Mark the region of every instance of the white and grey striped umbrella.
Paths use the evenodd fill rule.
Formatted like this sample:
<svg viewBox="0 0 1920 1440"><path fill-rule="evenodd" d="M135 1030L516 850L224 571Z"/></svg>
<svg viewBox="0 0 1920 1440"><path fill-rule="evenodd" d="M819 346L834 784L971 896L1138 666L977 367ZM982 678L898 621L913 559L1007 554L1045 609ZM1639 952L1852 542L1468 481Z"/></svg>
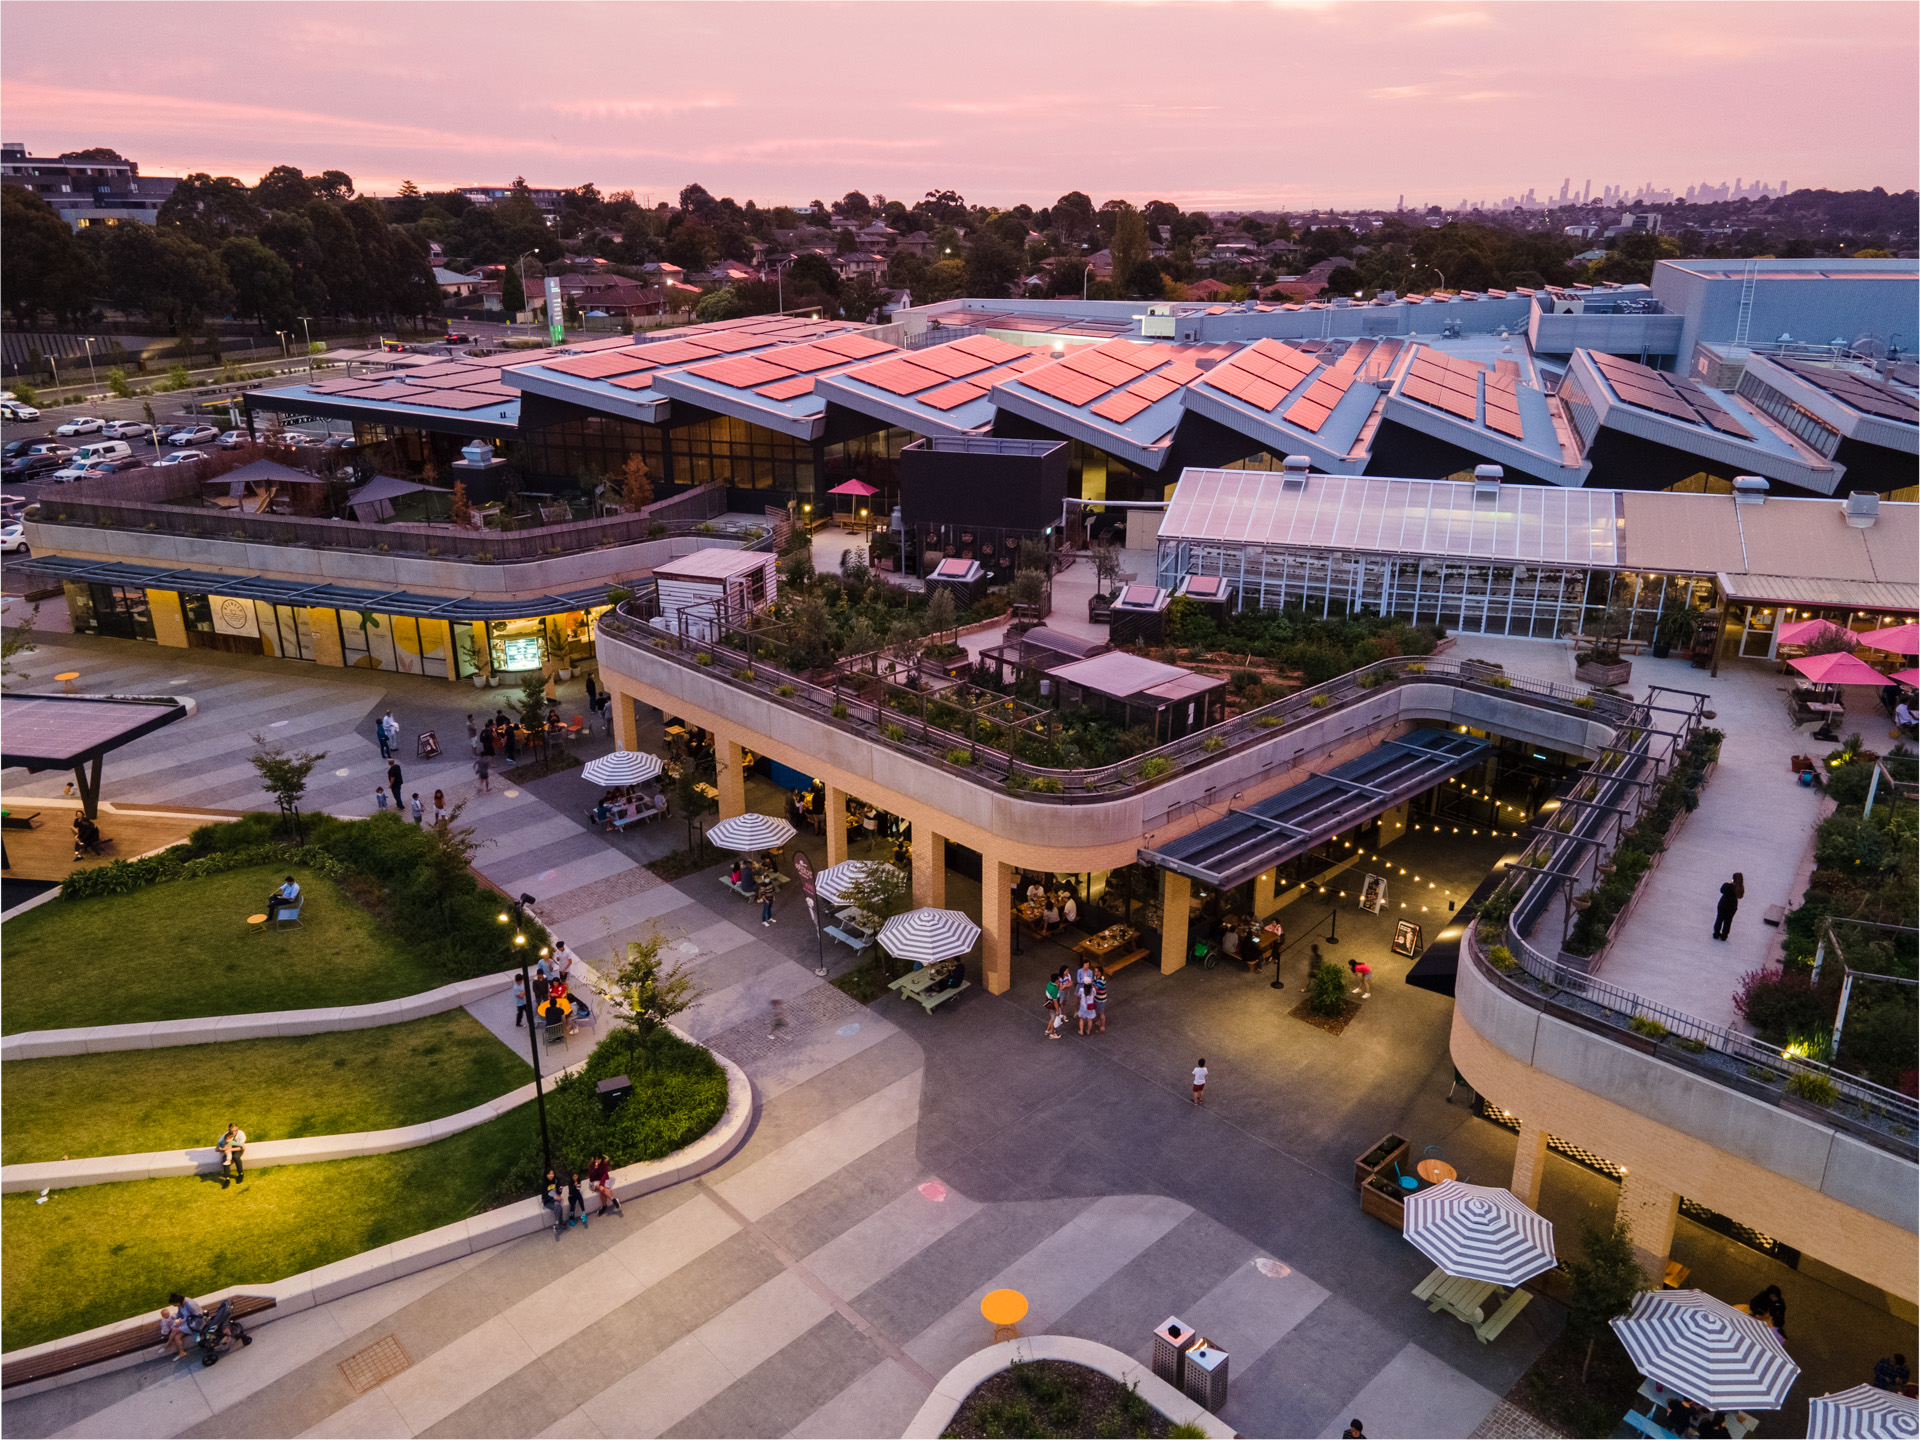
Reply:
<svg viewBox="0 0 1920 1440"><path fill-rule="evenodd" d="M871 874L887 872L905 879L904 873L893 866L873 861L847 861L818 872L815 883L816 892L823 901L835 904L841 903L848 888Z"/></svg>
<svg viewBox="0 0 1920 1440"><path fill-rule="evenodd" d="M893 958L920 963L930 963L963 955L971 949L981 934L980 928L961 912L928 907L894 916L884 922L878 934L879 943Z"/></svg>
<svg viewBox="0 0 1920 1440"><path fill-rule="evenodd" d="M607 786L621 786L638 784L657 777L663 772L663 763L659 758L649 753L617 750L584 763L581 773L583 778L593 784Z"/></svg>
<svg viewBox="0 0 1920 1440"><path fill-rule="evenodd" d="M1630 1313L1610 1322L1637 1367L1646 1376L1689 1399L1713 1409L1779 1409L1800 1371L1771 1325L1698 1290L1645 1291L1636 1296Z"/></svg>
<svg viewBox="0 0 1920 1440"><path fill-rule="evenodd" d="M706 830L706 839L717 847L738 852L760 851L785 846L797 836L797 830L784 819L759 813L750 812L718 822Z"/></svg>
<svg viewBox="0 0 1920 1440"><path fill-rule="evenodd" d="M1405 1201L1404 1237L1449 1275L1512 1287L1556 1265L1552 1224L1506 1190L1449 1180L1435 1187L1409 1195Z"/></svg>
<svg viewBox="0 0 1920 1440"><path fill-rule="evenodd" d="M1920 1401L1864 1383L1848 1390L1810 1399L1807 1434L1810 1440L1913 1440L1920 1435Z"/></svg>

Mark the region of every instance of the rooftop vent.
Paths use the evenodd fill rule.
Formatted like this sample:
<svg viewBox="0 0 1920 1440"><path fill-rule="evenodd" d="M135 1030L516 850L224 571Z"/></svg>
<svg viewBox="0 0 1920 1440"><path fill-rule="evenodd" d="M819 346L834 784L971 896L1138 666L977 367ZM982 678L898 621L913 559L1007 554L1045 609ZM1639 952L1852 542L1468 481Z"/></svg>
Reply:
<svg viewBox="0 0 1920 1440"><path fill-rule="evenodd" d="M1733 484L1736 504L1764 504L1770 487L1768 481L1762 477L1748 475L1735 477Z"/></svg>
<svg viewBox="0 0 1920 1440"><path fill-rule="evenodd" d="M1473 495L1476 502L1485 499L1497 500L1504 477L1504 468L1493 464L1483 464L1475 467L1473 486Z"/></svg>
<svg viewBox="0 0 1920 1440"><path fill-rule="evenodd" d="M1300 455L1289 455L1284 458L1282 467L1283 489L1292 490L1305 489L1311 465L1311 457Z"/></svg>
<svg viewBox="0 0 1920 1440"><path fill-rule="evenodd" d="M1877 521L1880 501L1880 496L1874 492L1854 491L1849 494L1845 502L1844 519L1850 527L1862 529L1873 527Z"/></svg>

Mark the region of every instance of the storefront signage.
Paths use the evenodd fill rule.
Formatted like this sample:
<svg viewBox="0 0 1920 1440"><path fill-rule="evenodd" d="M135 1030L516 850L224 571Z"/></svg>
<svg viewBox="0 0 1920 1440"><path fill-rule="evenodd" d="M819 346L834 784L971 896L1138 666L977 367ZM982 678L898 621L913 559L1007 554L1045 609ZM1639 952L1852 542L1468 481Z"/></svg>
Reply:
<svg viewBox="0 0 1920 1440"><path fill-rule="evenodd" d="M227 596L209 595L209 607L215 631L223 634L256 637L260 634L257 613L253 601Z"/></svg>
<svg viewBox="0 0 1920 1440"><path fill-rule="evenodd" d="M548 277L545 281L546 304L550 343L558 346L564 340L564 328L563 303L560 285L558 277Z"/></svg>

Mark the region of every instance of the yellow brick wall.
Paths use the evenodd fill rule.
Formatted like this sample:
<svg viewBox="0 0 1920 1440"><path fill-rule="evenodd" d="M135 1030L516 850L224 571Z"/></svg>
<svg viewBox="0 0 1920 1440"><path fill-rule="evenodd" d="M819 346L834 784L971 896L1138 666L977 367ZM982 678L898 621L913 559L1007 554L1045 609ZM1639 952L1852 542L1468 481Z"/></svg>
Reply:
<svg viewBox="0 0 1920 1440"><path fill-rule="evenodd" d="M188 643L179 593L170 590L148 589L146 593L156 640L160 645L175 648L186 648Z"/></svg>

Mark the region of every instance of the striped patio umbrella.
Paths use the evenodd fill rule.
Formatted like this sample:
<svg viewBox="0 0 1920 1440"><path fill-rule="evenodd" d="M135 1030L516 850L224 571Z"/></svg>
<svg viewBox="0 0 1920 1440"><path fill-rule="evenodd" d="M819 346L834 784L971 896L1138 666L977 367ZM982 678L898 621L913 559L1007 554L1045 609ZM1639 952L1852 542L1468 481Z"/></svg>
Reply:
<svg viewBox="0 0 1920 1440"><path fill-rule="evenodd" d="M890 872L904 880L906 876L894 866L872 861L846 861L819 872L815 879L816 892L823 901L833 904L841 903L849 887L865 878L871 873Z"/></svg>
<svg viewBox="0 0 1920 1440"><path fill-rule="evenodd" d="M894 958L924 964L961 956L971 949L981 934L980 928L961 912L928 907L897 915L884 922L878 935L879 944Z"/></svg>
<svg viewBox="0 0 1920 1440"><path fill-rule="evenodd" d="M1437 1186L1408 1196L1405 1202L1404 1237L1449 1275L1507 1286L1514 1286L1556 1265L1552 1224L1506 1190L1449 1180Z"/></svg>
<svg viewBox="0 0 1920 1440"><path fill-rule="evenodd" d="M663 771L663 762L657 757L648 753L618 750L586 762L581 771L582 777L591 783L610 787L637 784L658 777Z"/></svg>
<svg viewBox="0 0 1920 1440"><path fill-rule="evenodd" d="M1771 1325L1696 1289L1638 1293L1629 1314L1610 1322L1637 1367L1646 1376L1701 1405L1714 1409L1779 1409L1800 1372Z"/></svg>
<svg viewBox="0 0 1920 1440"><path fill-rule="evenodd" d="M1915 1399L1863 1383L1848 1390L1810 1399L1807 1432L1809 1440L1912 1440L1920 1435L1920 1410Z"/></svg>
<svg viewBox="0 0 1920 1440"><path fill-rule="evenodd" d="M707 829L705 838L718 848L740 852L761 851L785 846L797 836L797 830L782 818L750 812L718 822Z"/></svg>

